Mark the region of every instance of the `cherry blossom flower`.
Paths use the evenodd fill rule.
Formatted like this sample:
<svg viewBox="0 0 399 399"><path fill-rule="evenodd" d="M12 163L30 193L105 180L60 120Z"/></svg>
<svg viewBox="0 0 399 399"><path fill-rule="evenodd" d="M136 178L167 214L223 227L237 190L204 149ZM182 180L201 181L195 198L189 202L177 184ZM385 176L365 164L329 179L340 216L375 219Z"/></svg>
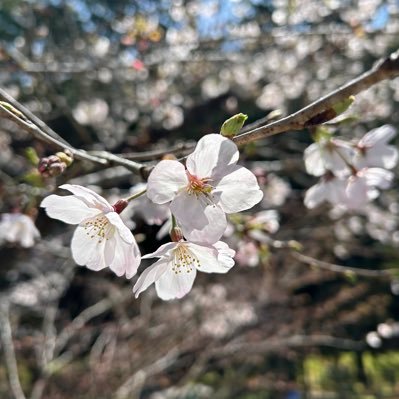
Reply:
<svg viewBox="0 0 399 399"><path fill-rule="evenodd" d="M304 203L307 208L312 209L316 207L322 203L322 202L326 201L333 205L343 205L346 201L346 179L342 179L338 178L331 173L326 173L320 180L317 184L309 188L305 194Z"/></svg>
<svg viewBox="0 0 399 399"><path fill-rule="evenodd" d="M363 168L348 179L348 183L345 191L346 195L345 206L350 209L360 209L373 199L378 198L379 192L376 188L385 189L389 188L394 177L393 173L382 168Z"/></svg>
<svg viewBox="0 0 399 399"><path fill-rule="evenodd" d="M354 154L354 150L350 144L342 140L336 139L323 139L312 144L305 149L304 156L305 166L308 173L315 176L321 176L330 171L334 173L334 175L339 176L347 175L350 171L348 167L348 162L350 162Z"/></svg>
<svg viewBox="0 0 399 399"><path fill-rule="evenodd" d="M276 233L279 228L279 216L277 210L265 210L255 214L247 223L247 228L251 230L260 230L264 231L268 233Z"/></svg>
<svg viewBox="0 0 399 399"><path fill-rule="evenodd" d="M388 189L394 177L393 173L382 168L362 168L364 169L352 171L352 175L346 179L336 178L333 174L329 173L322 178L319 183L313 186L306 192L304 202L306 207L313 208L325 201L329 202L333 205L337 205L350 210L360 209L368 203L379 196L379 189Z"/></svg>
<svg viewBox="0 0 399 399"><path fill-rule="evenodd" d="M156 204L150 201L144 196L140 196L133 202L131 207L135 213L141 216L145 222L149 225L162 225L170 216L170 211L169 206ZM139 183L130 190L132 194L138 193L144 190L148 186L144 183Z"/></svg>
<svg viewBox="0 0 399 399"><path fill-rule="evenodd" d="M258 185L255 175L244 167L237 165L239 154L237 147L232 141L218 134L211 134L203 137L198 143L194 152L187 157L186 168L180 162L173 160L164 160L158 163L148 178L147 195L153 203L162 204L170 203L170 208L182 229L185 236L189 239L191 233L204 232L208 243L214 243L222 236L227 224L225 214L236 213L250 208L262 200L263 194Z"/></svg>
<svg viewBox="0 0 399 399"><path fill-rule="evenodd" d="M237 252L235 258L238 263L243 266L247 266L252 267L258 266L260 262L259 249L258 245L254 242L245 240L239 243Z"/></svg>
<svg viewBox="0 0 399 399"><path fill-rule="evenodd" d="M191 289L196 276L197 270L208 273L226 273L234 264L234 259L235 251L229 248L228 245L220 241L212 245L198 244L183 240L176 242L172 242L162 245L158 250L153 253L145 255L143 259L158 257L161 258L145 270L138 279L133 289L136 298L153 283L155 283L156 292L161 299L168 300L185 296Z"/></svg>
<svg viewBox="0 0 399 399"><path fill-rule="evenodd" d="M120 277L125 274L128 279L134 276L140 263L140 252L133 235L120 218L119 214L126 206L126 201L119 201L112 207L102 196L87 188L77 185L65 184L59 187L69 191L74 195L65 196L51 195L43 200L40 206L44 208L49 217L60 220L66 223L78 225L74 233L71 244L72 256L76 263L80 265L86 265L89 269L97 271L107 267Z"/></svg>
<svg viewBox="0 0 399 399"><path fill-rule="evenodd" d="M380 167L388 169L392 169L398 163L398 151L394 146L386 144L396 135L396 131L394 127L389 125L385 125L375 129L374 129L365 134L362 139L360 139L356 146L357 152L354 163L358 167Z"/></svg>
<svg viewBox="0 0 399 399"><path fill-rule="evenodd" d="M6 241L13 243L19 243L22 247L27 248L31 247L35 244L35 239L40 238L40 234L33 221L29 216L23 214L17 213L7 213L2 215L0 226L0 242Z"/></svg>

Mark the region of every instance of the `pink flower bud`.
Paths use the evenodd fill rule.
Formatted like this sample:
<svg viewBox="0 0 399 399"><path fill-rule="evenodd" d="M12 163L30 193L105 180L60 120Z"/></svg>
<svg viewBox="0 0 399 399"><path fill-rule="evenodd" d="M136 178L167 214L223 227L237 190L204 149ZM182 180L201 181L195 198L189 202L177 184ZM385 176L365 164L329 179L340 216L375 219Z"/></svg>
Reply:
<svg viewBox="0 0 399 399"><path fill-rule="evenodd" d="M119 199L113 206L113 207L116 213L120 214L127 206L129 202L123 199Z"/></svg>

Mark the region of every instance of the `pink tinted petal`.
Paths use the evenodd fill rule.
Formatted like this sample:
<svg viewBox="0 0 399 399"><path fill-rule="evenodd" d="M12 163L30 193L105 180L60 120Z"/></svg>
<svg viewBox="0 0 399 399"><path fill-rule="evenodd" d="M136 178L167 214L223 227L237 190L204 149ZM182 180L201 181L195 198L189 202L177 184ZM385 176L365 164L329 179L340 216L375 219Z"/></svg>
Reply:
<svg viewBox="0 0 399 399"><path fill-rule="evenodd" d="M188 180L184 166L180 162L172 160L163 160L158 163L153 170L148 178L147 191L147 197L156 204L163 204L173 200L179 190L187 185Z"/></svg>
<svg viewBox="0 0 399 399"><path fill-rule="evenodd" d="M87 206L96 208L100 209L105 212L106 211L112 211L113 209L111 205L101 196L95 192L85 187L78 185L65 184L59 187L66 190L71 192L80 199L87 204Z"/></svg>
<svg viewBox="0 0 399 399"><path fill-rule="evenodd" d="M366 183L365 179L357 176L352 176L349 180L346 190L347 197L345 205L351 209L358 209L366 205L369 200L368 194L369 188Z"/></svg>
<svg viewBox="0 0 399 399"><path fill-rule="evenodd" d="M135 241L134 237L132 233L129 229L123 222L119 215L115 212L110 212L105 214L105 216L113 226L115 226L118 232L121 237L126 243L131 244Z"/></svg>
<svg viewBox="0 0 399 399"><path fill-rule="evenodd" d="M88 207L86 203L79 198L74 196L66 196L50 195L41 202L40 207L44 208L49 217L60 220L66 223L73 224L78 224L85 220L101 213L100 209Z"/></svg>
<svg viewBox="0 0 399 399"><path fill-rule="evenodd" d="M227 166L234 164L238 161L239 153L236 145L231 140L226 138L219 134L209 134L200 139L193 153L188 156L186 163L186 167L191 174L200 178L212 177L215 179L219 179L224 175L224 171Z"/></svg>
<svg viewBox="0 0 399 399"><path fill-rule="evenodd" d="M381 168L391 169L395 167L398 161L398 151L395 147L386 145L380 145L382 146L377 146L369 149L366 153L364 166L383 167Z"/></svg>
<svg viewBox="0 0 399 399"><path fill-rule="evenodd" d="M147 289L150 285L157 281L166 271L168 267L171 267L165 259L160 259L142 272L133 288L134 293L136 298L138 297L140 293Z"/></svg>
<svg viewBox="0 0 399 399"><path fill-rule="evenodd" d="M331 204L336 205L343 204L346 200L346 190L347 180L335 178L331 180L324 183L324 184L326 188L326 200L330 202Z"/></svg>
<svg viewBox="0 0 399 399"><path fill-rule="evenodd" d="M389 188L394 178L394 174L387 170L380 168L367 168L363 175L367 185L377 187L383 189Z"/></svg>
<svg viewBox="0 0 399 399"><path fill-rule="evenodd" d="M372 147L377 144L389 142L396 134L396 130L393 126L389 125L385 125L378 128L372 130L365 134L361 140L359 141L358 146Z"/></svg>
<svg viewBox="0 0 399 399"><path fill-rule="evenodd" d="M76 229L72 238L71 245L72 255L75 262L79 265L85 265L89 268L96 271L100 270L106 267L105 259L103 254L106 240L99 241L97 237L91 238L83 227L79 226Z"/></svg>
<svg viewBox="0 0 399 399"><path fill-rule="evenodd" d="M263 197L263 193L260 189L255 176L249 169L236 165L231 167L230 168L229 173L222 178L215 189L216 192L220 193L220 204L224 212L229 213L233 213L238 212L252 208L256 204L260 202Z"/></svg>
<svg viewBox="0 0 399 399"><path fill-rule="evenodd" d="M160 298L164 300L169 300L177 298L181 298L187 294L191 289L195 279L196 275L196 268L192 268L190 272L188 272L184 269L181 273L176 274L172 269L172 265L169 263L167 268L165 272L155 281L155 285L157 293Z"/></svg>
<svg viewBox="0 0 399 399"><path fill-rule="evenodd" d="M352 148L345 145L337 146L330 149L326 148L323 152L324 163L327 170L333 171L335 175L343 176L348 174L349 170L346 161L350 163L355 153Z"/></svg>
<svg viewBox="0 0 399 399"><path fill-rule="evenodd" d="M142 259L147 259L155 257L162 257L164 256L175 247L176 247L177 243L173 242L169 242L160 246L155 252L142 256Z"/></svg>
<svg viewBox="0 0 399 399"><path fill-rule="evenodd" d="M213 244L220 239L226 230L227 224L226 216L223 210L218 206L209 206L204 209L205 216L209 222L206 226L201 229L189 228L190 227L183 223L182 226L183 235L190 241L197 243Z"/></svg>
<svg viewBox="0 0 399 399"><path fill-rule="evenodd" d="M118 236L116 233L114 237L115 242L114 249L113 247L114 254L113 258L111 262L107 263L110 268L117 276L121 276L126 275L126 278L130 279L135 275L140 264L140 252L137 245L135 241L131 244L127 243Z"/></svg>
<svg viewBox="0 0 399 399"><path fill-rule="evenodd" d="M196 195L187 193L186 191L181 191L173 200L170 206L170 209L173 215L177 218L180 225L189 231L195 229L202 230L204 227L210 223L205 214L205 210L211 201L203 195L196 196Z"/></svg>

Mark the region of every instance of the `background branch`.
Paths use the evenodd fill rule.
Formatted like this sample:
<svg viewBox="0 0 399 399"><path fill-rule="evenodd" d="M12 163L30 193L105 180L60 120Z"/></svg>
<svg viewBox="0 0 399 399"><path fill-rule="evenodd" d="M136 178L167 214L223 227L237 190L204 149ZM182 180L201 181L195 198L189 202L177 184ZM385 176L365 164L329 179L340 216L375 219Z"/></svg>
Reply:
<svg viewBox="0 0 399 399"><path fill-rule="evenodd" d="M256 128L247 132L240 134L233 139L237 145L241 145L277 134L294 130L301 130L311 125L309 122L314 118L326 111L330 109L336 104L346 99L350 96L365 90L382 80L391 79L399 76L399 49L388 57L379 61L368 71L340 87L332 92L294 113L284 118ZM256 122L250 126L258 126ZM263 118L259 121L263 122Z"/></svg>
<svg viewBox="0 0 399 399"><path fill-rule="evenodd" d="M293 252L292 255L293 256L300 261L309 265L318 267L322 269L328 270L333 272L349 274L348 273L354 274L358 276L371 277L384 278L388 278L392 277L396 269L392 269L376 270L345 266L330 263L323 261L318 260L312 257L304 255L298 252Z"/></svg>
<svg viewBox="0 0 399 399"><path fill-rule="evenodd" d="M5 360L6 365L8 373L10 387L15 399L26 399L26 398L22 389L18 371L17 363L13 341L12 336L12 331L9 316L9 309L10 305L8 301L3 298L0 302L0 330L1 340L3 348Z"/></svg>

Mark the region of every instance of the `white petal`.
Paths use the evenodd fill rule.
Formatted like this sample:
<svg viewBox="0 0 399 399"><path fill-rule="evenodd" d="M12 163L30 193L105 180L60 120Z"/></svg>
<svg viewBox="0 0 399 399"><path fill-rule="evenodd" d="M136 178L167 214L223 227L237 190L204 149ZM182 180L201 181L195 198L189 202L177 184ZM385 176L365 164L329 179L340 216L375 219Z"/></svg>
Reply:
<svg viewBox="0 0 399 399"><path fill-rule="evenodd" d="M347 198L345 205L351 209L357 209L361 208L368 203L369 199L368 193L369 189L364 178L356 176L352 176L349 180L346 190Z"/></svg>
<svg viewBox="0 0 399 399"><path fill-rule="evenodd" d="M155 252L142 256L142 259L146 259L156 257L162 257L175 247L176 247L177 243L173 242L169 242L160 246Z"/></svg>
<svg viewBox="0 0 399 399"><path fill-rule="evenodd" d="M358 144L360 146L371 147L381 143L386 143L392 139L396 134L396 130L393 126L389 125L385 125L378 128L372 130L365 134Z"/></svg>
<svg viewBox="0 0 399 399"><path fill-rule="evenodd" d="M49 217L60 220L66 223L73 224L78 224L85 220L101 213L100 209L88 207L86 203L79 198L74 196L66 196L50 195L41 202L40 206L44 208Z"/></svg>
<svg viewBox="0 0 399 399"><path fill-rule="evenodd" d="M334 172L334 175L339 176L344 176L349 173L349 169L346 162L350 163L355 153L354 149L348 143L341 140L333 139L331 141L331 145L326 145L322 151L322 155L326 169Z"/></svg>
<svg viewBox="0 0 399 399"><path fill-rule="evenodd" d="M364 162L364 166L375 167L380 167L388 169L391 169L395 167L398 161L398 151L395 147L388 145L377 146L373 147L368 150L366 150L366 154Z"/></svg>
<svg viewBox="0 0 399 399"><path fill-rule="evenodd" d="M157 293L160 298L164 300L170 300L176 298L181 298L188 293L191 289L195 279L196 275L196 268L192 268L190 272L184 270L180 273L176 274L172 269L171 263L168 263L168 266L165 271L158 280L155 281L155 285Z"/></svg>
<svg viewBox="0 0 399 399"><path fill-rule="evenodd" d="M347 180L335 178L324 183L326 190L325 195L325 199L333 205L341 205L345 203L347 198L346 191Z"/></svg>
<svg viewBox="0 0 399 399"><path fill-rule="evenodd" d="M22 247L27 248L31 247L33 246L35 241L34 239L38 237L40 237L40 233L38 231L34 226L32 220L32 226L24 226L24 227L21 232L20 242Z"/></svg>
<svg viewBox="0 0 399 399"><path fill-rule="evenodd" d="M101 196L95 192L85 187L78 185L65 184L59 187L66 190L72 192L76 196L86 203L90 207L92 207L100 209L105 212L106 211L112 211L113 207Z"/></svg>
<svg viewBox="0 0 399 399"><path fill-rule="evenodd" d="M221 241L219 241L212 245L217 249L218 253L218 260L224 268L225 269L229 270L235 264L234 259L234 257L236 253L236 251L232 249L225 243Z"/></svg>
<svg viewBox="0 0 399 399"><path fill-rule="evenodd" d="M200 178L208 178L212 176L215 179L220 179L224 174L225 168L229 165L235 164L238 160L239 154L237 147L231 140L226 138L219 134L209 134L200 139L193 153L188 156L186 163L186 167L191 174Z"/></svg>
<svg viewBox="0 0 399 399"><path fill-rule="evenodd" d="M157 281L166 271L168 267L171 267L165 259L160 259L142 272L133 288L134 293L136 298L138 297L140 293L147 289L150 285Z"/></svg>
<svg viewBox="0 0 399 399"><path fill-rule="evenodd" d="M326 171L323 160L321 154L320 146L318 143L314 143L305 149L304 154L305 167L307 172L312 175L317 176L322 176Z"/></svg>
<svg viewBox="0 0 399 399"><path fill-rule="evenodd" d="M322 183L324 182L319 182L319 183L309 188L306 192L304 200L304 203L307 208L312 209L314 208L326 200L326 189L325 184Z"/></svg>
<svg viewBox="0 0 399 399"><path fill-rule="evenodd" d="M210 223L205 214L205 210L209 205L210 200L208 200L204 195L195 196L194 194L190 194L185 191L181 191L173 200L170 206L170 209L173 214L178 220L179 224L183 227L183 226L188 230L197 229L202 230L204 227Z"/></svg>
<svg viewBox="0 0 399 399"><path fill-rule="evenodd" d="M235 165L230 168L230 173L223 177L217 185L215 192L220 194L220 204L225 213L233 213L238 212L252 208L256 204L260 202L263 197L263 193L260 189L255 176L250 170L241 166Z"/></svg>
<svg viewBox="0 0 399 399"><path fill-rule="evenodd" d="M159 240L161 240L168 235L172 227L172 222L171 218L167 220L166 220L159 230L156 235L156 239Z"/></svg>
<svg viewBox="0 0 399 399"><path fill-rule="evenodd" d="M147 197L156 204L163 204L173 200L179 190L187 185L188 180L184 166L180 162L172 160L163 160L157 164L149 176L147 186Z"/></svg>
<svg viewBox="0 0 399 399"><path fill-rule="evenodd" d="M394 174L387 170L380 168L366 168L363 175L366 180L367 185L380 188L385 189L389 188L394 178Z"/></svg>
<svg viewBox="0 0 399 399"><path fill-rule="evenodd" d="M104 215L110 222L113 226L115 226L118 232L121 237L126 243L131 244L135 241L134 237L132 233L129 229L123 222L119 215L115 212L109 212Z"/></svg>
<svg viewBox="0 0 399 399"><path fill-rule="evenodd" d="M104 256L104 252L105 244L106 240L99 241L97 237L92 238L82 226L78 226L75 231L72 238L71 245L72 254L73 258L78 265L85 265L89 268L96 271L103 269L107 266L105 262Z"/></svg>
<svg viewBox="0 0 399 399"><path fill-rule="evenodd" d="M110 268L117 276L121 276L126 275L126 278L130 279L135 275L140 264L140 252L136 242L129 244L122 240L118 234L114 235L115 244L114 249L114 255L112 261L107 264ZM105 250L107 251L107 246Z"/></svg>
<svg viewBox="0 0 399 399"><path fill-rule="evenodd" d="M198 245L191 243L186 244L199 260L199 265L197 265L197 270L208 273L225 273L234 265L234 261L227 256L227 252L222 252L219 260L219 254L218 250L214 247L207 247ZM230 267L226 267L227 264L231 265ZM231 259L228 262L226 258Z"/></svg>
<svg viewBox="0 0 399 399"><path fill-rule="evenodd" d="M218 206L207 206L204 211L205 215L209 222L207 225L200 230L199 229L191 228L193 226L187 226L187 224L183 223L181 225L183 233L187 240L197 243L213 244L220 239L226 230L227 224L226 216L223 210Z"/></svg>

